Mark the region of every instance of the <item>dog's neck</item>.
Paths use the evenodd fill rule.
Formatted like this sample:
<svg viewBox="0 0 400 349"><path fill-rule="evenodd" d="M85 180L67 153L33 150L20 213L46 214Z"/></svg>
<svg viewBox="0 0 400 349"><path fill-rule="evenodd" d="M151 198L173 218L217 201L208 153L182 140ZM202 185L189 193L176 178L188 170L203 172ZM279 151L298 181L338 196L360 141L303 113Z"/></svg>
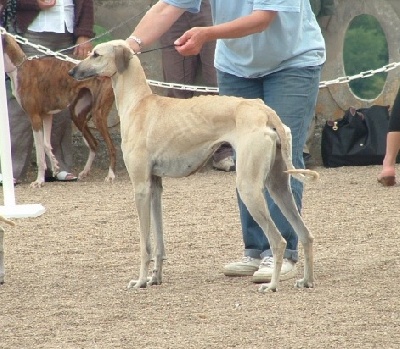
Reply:
<svg viewBox="0 0 400 349"><path fill-rule="evenodd" d="M132 55L126 65L126 69L121 72L115 74L112 78L112 84L116 100L116 104L120 115L129 115L128 109L130 110L138 105L142 99L153 94L151 89L148 84L146 78L145 73L141 65L139 58L135 55Z"/></svg>

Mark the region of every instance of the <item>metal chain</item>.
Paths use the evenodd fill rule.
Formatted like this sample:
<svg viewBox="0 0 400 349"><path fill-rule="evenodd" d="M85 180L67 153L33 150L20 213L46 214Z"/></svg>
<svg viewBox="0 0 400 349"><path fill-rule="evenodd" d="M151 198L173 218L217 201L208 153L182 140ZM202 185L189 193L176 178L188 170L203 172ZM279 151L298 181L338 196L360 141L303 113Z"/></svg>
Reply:
<svg viewBox="0 0 400 349"><path fill-rule="evenodd" d="M325 88L330 85L348 83L353 80L361 78L367 78L379 73L388 72L400 66L400 62L393 62L395 63L390 63L378 69L361 72L352 76L345 76L327 81L321 81L318 88ZM175 83L160 82L152 80L147 80L149 85L164 88L183 90L207 93L218 93L219 89L216 87L207 87L190 85L186 85ZM58 59L67 61L77 64L81 61L80 60L76 60L59 52L55 52L41 45L38 45L31 43L26 39L18 35L8 34L14 37L16 41L24 45L28 45L33 47L46 55L51 55ZM0 27L0 34L5 34L7 32L4 27ZM34 59L38 56L32 56L27 59Z"/></svg>
<svg viewBox="0 0 400 349"><path fill-rule="evenodd" d="M387 72L388 72L400 66L400 62L393 62L395 63L390 63L380 68L374 70L370 70L363 72L361 72L352 76L346 76L337 78L333 80L325 81L320 82L319 87L320 88L324 88L328 86L329 85L340 83L347 83L353 80L361 78L367 78L372 76L378 73Z"/></svg>
<svg viewBox="0 0 400 349"><path fill-rule="evenodd" d="M30 43L27 39L22 37L18 35L14 35L9 33L8 34L4 27L0 27L0 35L7 34L11 36L19 43L23 45L27 45L32 47L46 55L53 56L57 58L58 59L71 62L75 64L77 64L81 61L72 58L59 52L55 52L44 46L36 44ZM37 56L31 56L27 58L29 60L36 59L39 57Z"/></svg>

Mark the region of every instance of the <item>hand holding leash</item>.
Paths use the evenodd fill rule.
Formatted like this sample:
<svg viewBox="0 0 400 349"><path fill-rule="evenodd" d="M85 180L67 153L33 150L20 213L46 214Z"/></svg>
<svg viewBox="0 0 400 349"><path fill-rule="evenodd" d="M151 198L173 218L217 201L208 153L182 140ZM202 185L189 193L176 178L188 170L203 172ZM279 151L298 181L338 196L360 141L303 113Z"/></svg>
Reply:
<svg viewBox="0 0 400 349"><path fill-rule="evenodd" d="M207 27L194 27L184 33L181 37L177 39L174 43L178 52L184 56L197 55L199 54L204 43L208 41L207 34L206 36Z"/></svg>

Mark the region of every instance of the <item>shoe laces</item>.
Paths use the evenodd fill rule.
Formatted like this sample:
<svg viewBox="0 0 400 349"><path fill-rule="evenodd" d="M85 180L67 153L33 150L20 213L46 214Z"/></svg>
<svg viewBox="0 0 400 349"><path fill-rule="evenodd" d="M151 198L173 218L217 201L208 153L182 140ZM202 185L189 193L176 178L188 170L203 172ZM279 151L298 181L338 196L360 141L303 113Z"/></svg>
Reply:
<svg viewBox="0 0 400 349"><path fill-rule="evenodd" d="M242 258L242 262L245 263L251 262L254 258L253 258L249 256L243 256Z"/></svg>
<svg viewBox="0 0 400 349"><path fill-rule="evenodd" d="M274 263L274 260L272 256L268 256L263 258L260 264L260 266L269 267L273 267Z"/></svg>

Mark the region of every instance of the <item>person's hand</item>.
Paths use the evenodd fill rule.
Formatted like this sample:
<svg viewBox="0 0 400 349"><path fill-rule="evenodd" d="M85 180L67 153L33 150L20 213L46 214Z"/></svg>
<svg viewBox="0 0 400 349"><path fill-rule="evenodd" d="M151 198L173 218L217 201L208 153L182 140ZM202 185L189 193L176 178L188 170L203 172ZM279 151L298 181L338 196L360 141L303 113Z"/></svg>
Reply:
<svg viewBox="0 0 400 349"><path fill-rule="evenodd" d="M76 58L81 59L82 59L86 58L93 48L92 43L88 40L90 40L90 38L82 36L78 38L76 44L79 45L74 48L73 54Z"/></svg>
<svg viewBox="0 0 400 349"><path fill-rule="evenodd" d="M176 45L176 50L181 54L185 56L194 55L198 55L202 47L207 40L206 29L208 27L194 27L187 31L179 38L173 43Z"/></svg>
<svg viewBox="0 0 400 349"><path fill-rule="evenodd" d="M38 5L41 10L45 10L50 8L52 7L56 4L56 0L37 0Z"/></svg>

